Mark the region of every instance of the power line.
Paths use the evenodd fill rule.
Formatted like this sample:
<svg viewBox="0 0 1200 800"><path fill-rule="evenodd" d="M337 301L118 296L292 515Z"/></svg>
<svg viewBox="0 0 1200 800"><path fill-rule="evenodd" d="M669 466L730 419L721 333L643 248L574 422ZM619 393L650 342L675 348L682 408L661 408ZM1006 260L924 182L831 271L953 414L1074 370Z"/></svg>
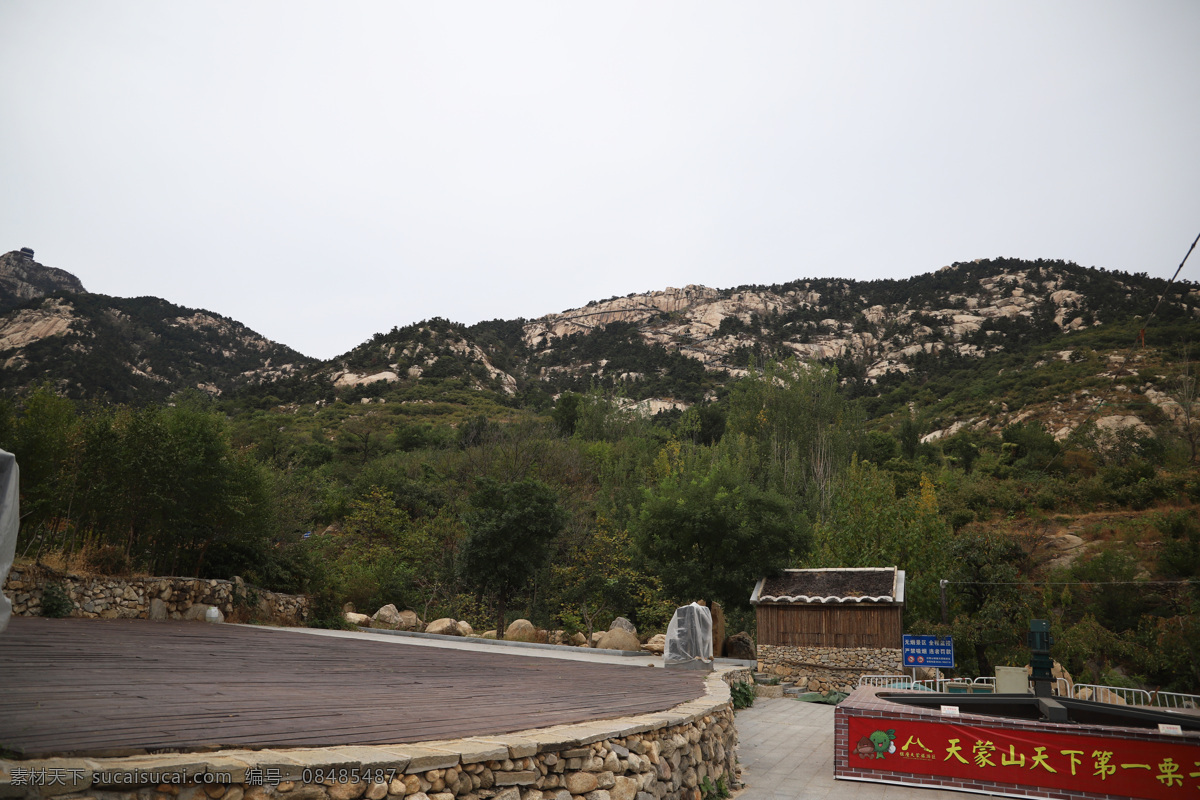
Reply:
<svg viewBox="0 0 1200 800"><path fill-rule="evenodd" d="M1198 233L1173 276L1168 282L1156 305L1147 319L1147 326L1157 312L1163 300L1166 296L1172 284L1178 276L1183 267L1200 240L1200 233ZM1144 343L1144 335L1145 325L1142 329Z"/></svg>
<svg viewBox="0 0 1200 800"><path fill-rule="evenodd" d="M1163 301L1169 292L1171 286L1182 270L1188 259L1200 241L1200 233L1198 233L1176 270L1164 289L1151 313L1139 330L1137 339L1144 348L1146 329L1155 316ZM1097 401L1088 412L1084 420L1075 427L1064 440L1070 441L1075 434L1084 430L1103 405L1107 405L1103 399L1097 396ZM1047 472L1050 466L1064 451L1060 449L1046 464L1041 471L1043 475ZM1113 384L1115 385L1117 378L1116 370L1113 372ZM1133 354L1133 346L1131 343L1130 348L1131 359Z"/></svg>

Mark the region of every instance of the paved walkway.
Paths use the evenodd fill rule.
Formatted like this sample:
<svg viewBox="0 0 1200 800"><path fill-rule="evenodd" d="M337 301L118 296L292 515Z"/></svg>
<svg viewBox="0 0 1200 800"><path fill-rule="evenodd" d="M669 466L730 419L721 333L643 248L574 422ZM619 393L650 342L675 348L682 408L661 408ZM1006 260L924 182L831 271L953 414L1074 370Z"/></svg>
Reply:
<svg viewBox="0 0 1200 800"><path fill-rule="evenodd" d="M835 781L833 774L834 706L783 699L757 698L752 708L736 711L736 725L739 735L739 760L743 768L742 780L747 788L736 795L736 800L796 800L800 798L853 798L857 800L964 800L965 794L942 790L853 781Z"/></svg>

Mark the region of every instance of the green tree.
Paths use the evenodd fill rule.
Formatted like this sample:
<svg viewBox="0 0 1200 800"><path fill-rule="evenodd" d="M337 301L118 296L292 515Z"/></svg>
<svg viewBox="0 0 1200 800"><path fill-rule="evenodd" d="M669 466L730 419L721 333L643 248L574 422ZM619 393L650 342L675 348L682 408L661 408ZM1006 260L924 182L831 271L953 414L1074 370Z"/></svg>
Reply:
<svg viewBox="0 0 1200 800"><path fill-rule="evenodd" d="M807 564L824 567L878 567L895 566L906 571L906 618L931 622L938 618L939 580L945 576L951 531L939 514L935 487L927 475L919 476L919 490L898 499L892 477L872 463L854 460L840 481L828 515L816 526L813 556Z"/></svg>
<svg viewBox="0 0 1200 800"><path fill-rule="evenodd" d="M768 361L761 370L753 370L733 387L722 445L742 436L750 443L753 451L745 463L753 465L752 477L760 487L787 497L804 498L813 516L818 517L827 509L838 474L849 462L859 428L859 414L847 402L839 387L837 370L813 364L803 364L793 358L782 364Z"/></svg>
<svg viewBox="0 0 1200 800"><path fill-rule="evenodd" d="M806 526L802 518L793 515L788 502L777 493L757 487L726 462L718 460L705 469L703 465L672 471L655 488L645 490L642 506L630 532L649 570L660 577L667 592L676 600L700 598L710 602L717 599L728 607L746 607L754 584L762 576L791 564L807 545Z"/></svg>
<svg viewBox="0 0 1200 800"><path fill-rule="evenodd" d="M1025 631L1032 616L1032 604L1035 599L1017 566L1026 557L1018 543L1003 533L963 531L951 541L948 554L951 565L946 577L951 581L948 594L953 605L951 627L958 649L973 656L978 676L994 674L995 655L1021 650L1025 641Z"/></svg>
<svg viewBox="0 0 1200 800"><path fill-rule="evenodd" d="M511 600L528 585L533 578L547 563L551 544L566 524L567 516L552 488L532 478L503 484L484 477L470 498L470 509L465 516L468 533L459 553L459 575L463 582L479 593L493 598L496 604L498 637L503 637L507 607Z"/></svg>
<svg viewBox="0 0 1200 800"><path fill-rule="evenodd" d="M564 392L558 398L551 415L554 422L560 434L567 437L572 436L575 432L580 413L581 397L573 392Z"/></svg>
<svg viewBox="0 0 1200 800"><path fill-rule="evenodd" d="M570 626L585 629L589 637L600 626L605 625L616 615L646 608L659 599L654 590L657 580L641 571L636 565L632 544L628 532L615 527L601 514L594 530L587 530L572 545L561 561L556 560L551 569L554 600L560 609L559 617ZM639 626L647 620L637 619ZM647 616L635 612L633 616Z"/></svg>

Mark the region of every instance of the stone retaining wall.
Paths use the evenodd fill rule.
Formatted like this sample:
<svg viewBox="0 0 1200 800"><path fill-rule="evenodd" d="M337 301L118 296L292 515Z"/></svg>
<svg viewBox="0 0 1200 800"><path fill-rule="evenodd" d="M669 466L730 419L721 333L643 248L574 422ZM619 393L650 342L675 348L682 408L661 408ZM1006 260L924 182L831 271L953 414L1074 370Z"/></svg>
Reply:
<svg viewBox="0 0 1200 800"><path fill-rule="evenodd" d="M46 798L52 795L64 800L700 800L707 782L737 788L736 735L727 677L717 672L706 681L705 696L660 713L532 730L507 735L390 746L351 746L298 750L230 750L211 753L167 754L117 758L63 758L0 762L0 797Z"/></svg>
<svg viewBox="0 0 1200 800"><path fill-rule="evenodd" d="M2 589L12 602L14 615L41 616L44 586L54 582L62 586L74 605L71 617L178 619L201 616L208 606L216 606L227 616L243 611L246 619L288 625L302 625L309 615L309 598L266 591L247 585L237 577L233 581L171 577L130 578L80 576L69 573L59 573L34 565L13 566Z"/></svg>
<svg viewBox="0 0 1200 800"><path fill-rule="evenodd" d="M760 644L757 649L758 671L781 677L796 684L799 688L811 691L852 691L862 675L879 674L897 674L902 666L902 653L900 649L880 648L798 647Z"/></svg>

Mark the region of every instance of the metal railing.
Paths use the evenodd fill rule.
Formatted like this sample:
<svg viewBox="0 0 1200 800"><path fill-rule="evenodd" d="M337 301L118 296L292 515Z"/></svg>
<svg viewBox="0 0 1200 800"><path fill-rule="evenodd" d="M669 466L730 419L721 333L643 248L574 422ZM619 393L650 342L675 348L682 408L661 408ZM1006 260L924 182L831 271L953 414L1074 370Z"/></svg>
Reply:
<svg viewBox="0 0 1200 800"><path fill-rule="evenodd" d="M1200 709L1200 696L1191 694L1162 691L1151 692L1150 704L1155 707L1174 709Z"/></svg>
<svg viewBox="0 0 1200 800"><path fill-rule="evenodd" d="M1076 683L1073 688L1073 698L1078 699L1088 699L1099 702L1132 705L1151 705L1151 697L1149 692L1143 689Z"/></svg>
<svg viewBox="0 0 1200 800"><path fill-rule="evenodd" d="M1163 691L1151 692L1141 689L1094 684L1070 683L1066 678L1055 678L1052 691L1057 696L1079 699L1088 699L1103 703L1133 705L1174 709L1200 709L1200 695ZM987 676L972 678L944 678L913 680L910 676L896 674L892 675L862 675L857 685L947 693L951 688L968 687L965 691L973 691L972 686L988 687L995 692L996 678Z"/></svg>
<svg viewBox="0 0 1200 800"><path fill-rule="evenodd" d="M859 679L857 686L870 686L888 688L899 688L899 684L903 684L905 689L912 686L913 682L910 676L902 675L862 675Z"/></svg>

